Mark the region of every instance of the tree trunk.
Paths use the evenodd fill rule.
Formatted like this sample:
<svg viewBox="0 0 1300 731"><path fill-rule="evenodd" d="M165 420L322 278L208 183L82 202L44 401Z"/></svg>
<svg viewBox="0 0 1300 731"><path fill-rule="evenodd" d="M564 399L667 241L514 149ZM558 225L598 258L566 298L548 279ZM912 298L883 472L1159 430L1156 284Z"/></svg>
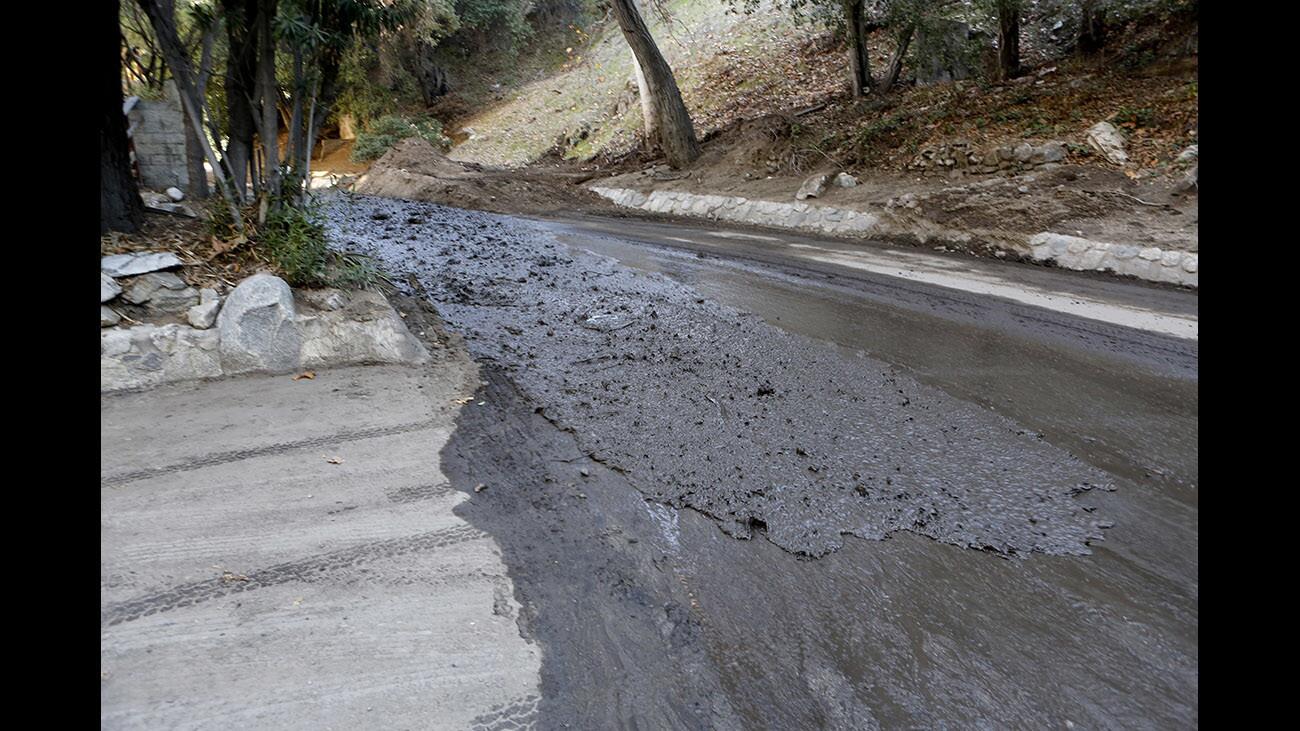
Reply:
<svg viewBox="0 0 1300 731"><path fill-rule="evenodd" d="M657 146L659 134L658 123L659 112L655 107L654 97L650 94L646 80L636 56L635 52L630 50L632 57L634 74L638 89L638 93L642 112L644 131L644 148L647 152L651 151ZM632 0L635 11L639 14L641 9L639 0Z"/></svg>
<svg viewBox="0 0 1300 731"><path fill-rule="evenodd" d="M1020 13L1020 0L998 0L998 16L999 30L998 34L999 54L999 61L998 68L1000 80L1008 80L1020 75L1019 35Z"/></svg>
<svg viewBox="0 0 1300 731"><path fill-rule="evenodd" d="M121 39L119 23L120 0L112 0L100 4L105 16L100 19L105 25L101 35L103 43L100 71L101 117L100 124L101 234L109 231L134 232L139 230L143 219L143 203L139 194L136 181L131 172L127 138L127 120L123 111Z"/></svg>
<svg viewBox="0 0 1300 731"><path fill-rule="evenodd" d="M209 190L202 149L198 136L205 134L205 130L192 128L188 118L183 116L186 133L186 152L189 182L187 194L190 198L198 200L206 199L209 195ZM201 104L205 110L207 85L212 73L212 56L216 30L216 22L205 29L203 34L200 66L197 81L197 93ZM214 139L220 138L214 135Z"/></svg>
<svg viewBox="0 0 1300 731"><path fill-rule="evenodd" d="M247 199L254 134L257 126L253 111L256 83L256 28L254 24L257 11L257 0L223 0L229 54L225 78L225 94L228 118L228 137L226 160L235 192L241 201Z"/></svg>
<svg viewBox="0 0 1300 731"><path fill-rule="evenodd" d="M880 87L882 94L888 93L896 83L901 73L906 52L915 33L916 24L911 24L904 28L898 38L896 50L891 59L885 78Z"/></svg>
<svg viewBox="0 0 1300 731"><path fill-rule="evenodd" d="M625 37L631 47L646 81L648 95L652 97L657 111L660 142L670 167L677 168L687 165L699 156L700 149L689 114L685 106L671 69L662 56L632 0L612 0L612 8Z"/></svg>
<svg viewBox="0 0 1300 731"><path fill-rule="evenodd" d="M1094 56L1100 51L1104 42L1105 31L1104 20L1104 9L1097 7L1097 0L1081 0L1081 20L1077 46L1079 51L1085 56Z"/></svg>
<svg viewBox="0 0 1300 731"><path fill-rule="evenodd" d="M294 188L293 193L296 201L298 191L302 186L303 160L307 157L306 144L306 131L303 127L303 110L306 93L303 59L304 55L301 46L295 44L293 48L293 85L290 116L287 124L288 142L288 154L286 168L292 177L287 181L289 187Z"/></svg>
<svg viewBox="0 0 1300 731"><path fill-rule="evenodd" d="M873 90L874 84L870 68L870 61L867 43L867 28L865 20L865 0L846 0L843 4L845 25L847 34L851 93L854 98L860 98Z"/></svg>
<svg viewBox="0 0 1300 731"><path fill-rule="evenodd" d="M206 199L209 195L207 172L204 166L204 157L201 144L198 137L203 132L194 130L188 116L183 117L185 132L185 144L188 182L186 194L190 198L196 200Z"/></svg>
<svg viewBox="0 0 1300 731"><path fill-rule="evenodd" d="M276 43L274 35L274 19L277 7L277 0L263 0L259 3L258 28L258 74L261 102L261 126L259 133L264 153L263 192L276 204L281 193L280 179L279 130L278 92L275 75L275 59Z"/></svg>

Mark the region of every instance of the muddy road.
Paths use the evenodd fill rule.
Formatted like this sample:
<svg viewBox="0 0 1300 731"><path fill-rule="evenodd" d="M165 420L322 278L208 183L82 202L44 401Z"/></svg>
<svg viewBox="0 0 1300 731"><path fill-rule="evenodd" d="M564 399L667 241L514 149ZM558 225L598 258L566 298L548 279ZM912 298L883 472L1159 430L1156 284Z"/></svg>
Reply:
<svg viewBox="0 0 1300 731"><path fill-rule="evenodd" d="M1169 727L1198 722L1196 340L1169 334L1168 323L1194 319L1196 295L1085 280L1059 289L1057 310L838 264L833 257L798 260L772 246L748 249L700 230L656 224L534 222L402 201L357 197L330 206L331 232L340 246L376 256L406 291L429 298L483 366L486 382L442 453L452 484L473 496L457 512L498 540L522 605L519 632L543 648L538 728ZM1119 306L1089 319L1072 313L1078 301ZM1032 273L1046 289L1053 274ZM1147 330L1117 324L1130 316Z"/></svg>

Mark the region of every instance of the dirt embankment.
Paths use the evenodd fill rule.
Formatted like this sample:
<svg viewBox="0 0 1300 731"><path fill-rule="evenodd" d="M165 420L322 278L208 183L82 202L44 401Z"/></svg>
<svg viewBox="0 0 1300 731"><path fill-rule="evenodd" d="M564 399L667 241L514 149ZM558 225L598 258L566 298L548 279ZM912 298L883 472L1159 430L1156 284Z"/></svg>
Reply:
<svg viewBox="0 0 1300 731"><path fill-rule="evenodd" d="M505 170L451 160L421 138L409 138L399 143L371 166L370 170L356 181L353 191L364 194L433 202L451 206L502 213L609 212L615 210L613 206L581 185L593 175L569 168L538 166L525 170Z"/></svg>

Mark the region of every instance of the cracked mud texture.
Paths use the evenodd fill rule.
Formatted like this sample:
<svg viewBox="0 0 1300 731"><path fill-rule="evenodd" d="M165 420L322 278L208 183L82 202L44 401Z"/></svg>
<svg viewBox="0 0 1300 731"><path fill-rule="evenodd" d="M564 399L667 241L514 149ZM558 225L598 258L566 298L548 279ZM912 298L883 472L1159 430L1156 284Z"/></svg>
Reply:
<svg viewBox="0 0 1300 731"><path fill-rule="evenodd" d="M526 221L418 202L356 196L334 199L326 209L334 246L374 256L406 295L423 290L476 356L504 368L547 418L571 432L592 458L626 474L630 483L653 500L701 511L738 539L761 533L784 550L815 557L838 549L845 534L878 540L905 530L950 544L1022 557L1030 553L1085 554L1109 524L1073 498L1083 490L1111 487L1108 476L988 410L922 385L884 362L777 329L752 316L718 304L663 276L637 272L604 257L569 249Z"/></svg>

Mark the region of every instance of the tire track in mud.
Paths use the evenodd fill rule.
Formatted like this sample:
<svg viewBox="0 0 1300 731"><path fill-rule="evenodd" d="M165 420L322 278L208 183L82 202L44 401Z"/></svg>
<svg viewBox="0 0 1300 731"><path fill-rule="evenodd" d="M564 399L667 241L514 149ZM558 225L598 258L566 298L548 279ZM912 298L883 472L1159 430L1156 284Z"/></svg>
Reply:
<svg viewBox="0 0 1300 731"><path fill-rule="evenodd" d="M906 530L946 543L1022 558L1030 553L1085 554L1109 524L1073 498L1084 490L1110 487L1110 477L990 411L925 386L882 362L786 332L712 301L662 276L637 273L606 258L569 250L528 222L430 204L357 196L329 207L331 235L345 248L376 256L400 281L413 276L479 361L499 364L548 418L572 432L583 452L628 476L630 483L652 500L709 514L729 534L741 539L760 534L790 552L816 557L840 548L845 534L878 540Z"/></svg>

